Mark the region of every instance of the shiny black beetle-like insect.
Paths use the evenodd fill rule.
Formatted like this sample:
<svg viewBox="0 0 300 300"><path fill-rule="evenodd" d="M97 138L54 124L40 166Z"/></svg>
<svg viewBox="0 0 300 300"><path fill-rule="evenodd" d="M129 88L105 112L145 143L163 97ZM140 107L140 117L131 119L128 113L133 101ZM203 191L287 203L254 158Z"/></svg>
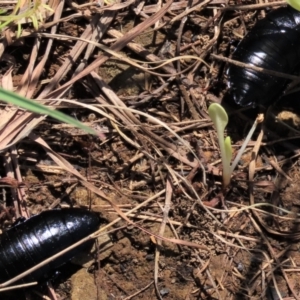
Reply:
<svg viewBox="0 0 300 300"><path fill-rule="evenodd" d="M99 216L96 213L76 208L53 210L45 211L9 229L0 236L0 282L2 283L33 267L39 263L61 251L97 230L100 224ZM79 252L82 247L77 247L47 264L24 278L21 282L26 282L39 281L45 279L45 275L49 273L68 261Z"/></svg>
<svg viewBox="0 0 300 300"><path fill-rule="evenodd" d="M237 61L271 70L289 74L293 73L300 62L300 12L290 7L282 7L271 12L263 19L258 21L250 32L242 40L233 54L232 58ZM265 106L269 105L281 95L287 83L286 79L269 75L246 68L243 68L231 65L228 70L228 79L229 93L236 104L243 106Z"/></svg>

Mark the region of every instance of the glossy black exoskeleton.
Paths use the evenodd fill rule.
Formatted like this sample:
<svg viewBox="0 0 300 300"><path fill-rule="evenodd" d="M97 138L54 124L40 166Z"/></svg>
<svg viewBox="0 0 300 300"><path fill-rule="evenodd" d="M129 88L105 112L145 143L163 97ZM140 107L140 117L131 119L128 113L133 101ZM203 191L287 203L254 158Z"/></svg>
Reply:
<svg viewBox="0 0 300 300"><path fill-rule="evenodd" d="M233 54L232 59L263 68L288 74L292 74L297 66L300 62L300 12L290 7L282 7L271 12L263 19L258 21L250 32L242 40ZM228 77L229 93L235 103L242 106L268 106L282 94L287 83L287 79L269 75L246 68L241 68L231 64L228 70Z"/></svg>
<svg viewBox="0 0 300 300"><path fill-rule="evenodd" d="M9 229L0 236L0 282L2 283L16 276L75 243L97 230L100 224L100 218L96 213L76 208L53 210L45 211ZM82 247L82 245L57 258L26 277L21 282L39 281L45 279L47 274L61 265L65 263L78 253Z"/></svg>

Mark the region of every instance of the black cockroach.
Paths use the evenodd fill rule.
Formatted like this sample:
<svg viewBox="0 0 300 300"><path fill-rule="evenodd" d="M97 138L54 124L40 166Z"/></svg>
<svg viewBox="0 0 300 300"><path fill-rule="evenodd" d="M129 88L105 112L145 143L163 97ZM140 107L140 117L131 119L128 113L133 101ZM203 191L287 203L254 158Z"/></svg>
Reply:
<svg viewBox="0 0 300 300"><path fill-rule="evenodd" d="M271 12L263 19L258 21L250 32L242 40L233 54L232 59L248 64L279 72L290 74L294 72L295 68L300 62L300 12L290 7L282 7ZM284 89L287 83L286 79L269 75L249 69L231 65L228 70L229 92L235 103L242 106L266 106L270 104L280 96Z"/></svg>
<svg viewBox="0 0 300 300"><path fill-rule="evenodd" d="M69 208L71 209L51 210L46 211L34 216L23 222L10 228L0 236L0 282L2 283L22 273L75 243L97 230L100 224L100 218L96 213L76 208ZM35 271L24 278L21 282L31 282L44 280L46 275L66 262L76 255L81 247L72 250L66 253Z"/></svg>

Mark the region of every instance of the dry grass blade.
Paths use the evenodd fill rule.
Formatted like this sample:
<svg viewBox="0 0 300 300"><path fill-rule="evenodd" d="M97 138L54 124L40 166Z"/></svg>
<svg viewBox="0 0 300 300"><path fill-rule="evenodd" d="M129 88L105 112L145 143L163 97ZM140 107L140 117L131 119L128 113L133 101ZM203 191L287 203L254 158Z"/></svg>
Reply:
<svg viewBox="0 0 300 300"><path fill-rule="evenodd" d="M188 9L187 9L182 13L178 15L171 20L171 23L173 23L179 20L185 19L183 18L188 15L192 12L196 10L198 10L204 7L212 1L210 0L206 0L202 2Z"/></svg>
<svg viewBox="0 0 300 300"><path fill-rule="evenodd" d="M249 169L249 181L253 183L255 171L255 165L258 152L259 149L264 135L264 131L262 130L261 130L255 146L253 149L253 158L250 164ZM259 233L266 244L272 256L272 257L277 264L278 265L280 265L280 263L269 241L266 237L265 235L256 223L254 219L252 221L256 229ZM293 286L290 282L288 278L286 273L284 271L281 266L280 267L280 268L285 279L295 299L300 299L297 295ZM270 231L275 232L274 230L266 229L268 228L262 224L265 224L264 223L259 215L254 211L252 211L255 217L259 222L259 224L263 225L266 230ZM253 184L249 189L250 197L250 204L254 204ZM272 271L272 278L277 290L279 290L278 289L275 277L274 278L274 274ZM279 292L278 294L281 299L281 293Z"/></svg>
<svg viewBox="0 0 300 300"><path fill-rule="evenodd" d="M71 69L73 61L77 61L79 57L84 50L87 46L87 44L80 41L78 41L72 49L69 55L73 59L66 59L63 64L55 75L52 79L50 83L45 87L38 97L41 98L45 98L45 96L51 92L59 83L64 76L66 76L67 72ZM94 23L93 21L92 24L88 25L81 37L88 40L91 36L92 34L92 30Z"/></svg>
<svg viewBox="0 0 300 300"><path fill-rule="evenodd" d="M169 175L166 182L166 190L165 201L165 205L163 209L163 218L160 226L159 233L160 236L163 236L167 222L169 212L171 204L172 193L173 189L172 184L170 179L170 175ZM158 266L160 253L160 249L162 245L161 240L157 240L156 243L155 257L154 276L154 281L157 297L160 299L162 299L160 295L158 284Z"/></svg>
<svg viewBox="0 0 300 300"><path fill-rule="evenodd" d="M167 11L171 4L172 4L173 0L169 0L160 11L146 20L142 23L135 27L130 31L128 32L114 44L111 48L111 50L117 51L121 49L125 46L137 36L142 32L152 25L158 20L163 17L163 16ZM57 96L64 92L66 88L78 80L91 73L95 69L105 62L109 58L106 56L101 56L98 58L84 70L77 75L71 80L58 89L51 93L46 96L53 98L57 97Z"/></svg>
<svg viewBox="0 0 300 300"><path fill-rule="evenodd" d="M205 173L204 168L200 161L197 158L193 151L182 138L179 137L174 131L169 128L167 129L173 134L174 134L183 145L188 147L190 151L194 154L195 160L191 162L187 155L186 151L180 149L175 145L158 136L146 128L131 112L135 110L128 109L124 104L104 81L97 74L93 72L92 74L96 82L99 86L103 92L111 101L115 105L123 110L127 118L123 120L127 123L126 119L131 121L128 125L131 130L135 131L134 128L138 126L147 136L153 139L163 147L166 152L170 155L176 158L183 163L188 165L192 167L201 167L203 171L203 181L205 184ZM161 121L157 120L149 115L140 112L136 112L147 117L166 127Z"/></svg>
<svg viewBox="0 0 300 300"><path fill-rule="evenodd" d="M130 224L138 228L146 233L164 241L168 241L169 242L196 248L208 251L208 249L206 246L186 241L176 239L172 238L166 238L162 236L152 233L144 228L135 223L126 216L115 203L100 190L96 188L93 184L89 183L86 178L85 178L69 163L59 155L52 150L41 138L37 137L31 133L30 138L44 147L50 157L59 165L67 170L79 179L82 184L93 192L98 195L110 204L121 217Z"/></svg>
<svg viewBox="0 0 300 300"><path fill-rule="evenodd" d="M38 284L37 282L33 282L33 283L18 285L16 285L4 288L0 288L0 292L3 292L11 290L22 289L27 287L34 286Z"/></svg>
<svg viewBox="0 0 300 300"><path fill-rule="evenodd" d="M127 44L131 40L138 35L144 30L153 24L165 14L172 1L170 0L158 13L137 26L129 32L126 35L113 45L112 50L116 51L119 50ZM63 90L65 93L65 87L66 88L79 79L87 75L96 68L104 62L108 58L99 57L96 61L82 71L77 75L70 81L61 87L59 90ZM56 97L54 92L50 94L49 93L52 89L58 82L57 79L51 81L51 86L45 89L39 97L43 99L46 95L49 97ZM0 145L0 149L4 149L12 141L12 137L16 135L17 131L12 131L11 129L10 133L4 141L3 139ZM22 120L18 120L18 123L25 124L24 122L28 123L31 118L32 118L32 114L22 115ZM59 74L59 79L67 72L68 68L64 66L59 70L62 70L63 74ZM43 116L38 120L33 121L35 127L39 122L43 120ZM87 29L90 35L91 33L92 26ZM86 47L86 43L81 43L82 47ZM27 128L25 134L21 134L22 137L28 132ZM76 47L74 50L78 56L78 54ZM16 129L16 123L12 126ZM73 59L74 59L74 54L71 54ZM68 65L70 65L70 61L67 61Z"/></svg>
<svg viewBox="0 0 300 300"><path fill-rule="evenodd" d="M86 50L83 61L79 65L74 73L74 75L76 75L82 71L86 66L89 58L91 57L94 50L96 46L96 42L102 39L104 35L108 29L114 19L115 15L115 13L111 12L105 12L101 18L100 20L99 18L94 29L91 37L90 42L95 42L93 43L89 43Z"/></svg>
<svg viewBox="0 0 300 300"><path fill-rule="evenodd" d="M299 77L295 75L292 75L265 69L248 64L243 63L227 58L213 54L212 53L212 57L218 60L224 61L229 63L233 64L242 68L247 68L252 70L257 71L274 76L292 80L299 80Z"/></svg>
<svg viewBox="0 0 300 300"><path fill-rule="evenodd" d="M153 281L151 282L142 289L132 295L125 298L123 299L125 300L129 300L138 295L143 291L149 288L153 283Z"/></svg>
<svg viewBox="0 0 300 300"><path fill-rule="evenodd" d="M52 49L53 43L54 41L50 39L48 42L46 50L41 61L37 65L33 70L33 66L35 65L41 41L39 39L35 39L35 44L29 63L28 67L22 78L18 88L17 93L24 96L28 98L32 98L42 73L45 65L48 59L48 57ZM60 1L60 2L57 6L55 5L56 10L54 16L54 22L60 19L62 14L64 5L64 1ZM51 26L51 34L55 34L57 30L58 26Z"/></svg>
<svg viewBox="0 0 300 300"><path fill-rule="evenodd" d="M1 149L7 148L11 145L16 143L25 136L42 121L46 117L34 118L32 121L32 113L26 112L20 115L20 120L17 116L9 125L9 128L7 128L8 135L5 139L3 138L0 144ZM79 57L79 56L86 46L86 43L78 42L72 50L70 54L73 60L67 59L51 81L41 93L40 97L48 93L58 84L67 73L70 69L72 65ZM41 62L39 63L37 71L35 71L33 75L35 79L31 81L35 84L30 89L30 94L28 94L27 89L22 84L22 89L18 92L31 96L34 87L36 83L43 66L46 61L47 55L51 49L51 46L54 40L50 40L47 47L47 50ZM87 27L85 31L82 36L84 38L88 38L92 36L92 29L99 20L98 16L91 25ZM29 68L32 68L33 61L29 66L27 71L23 77L26 81L28 86L30 83ZM61 10L58 10L55 15L56 18L61 15ZM56 27L54 27L51 29L54 34ZM20 124L27 125L22 128ZM10 129L14 127L14 130ZM110 17L110 22L112 19ZM102 37L98 35L99 38Z"/></svg>
<svg viewBox="0 0 300 300"><path fill-rule="evenodd" d="M13 91L14 87L13 86L12 75L13 67L11 67L4 75L2 79L2 84L1 84L3 88L8 90Z"/></svg>

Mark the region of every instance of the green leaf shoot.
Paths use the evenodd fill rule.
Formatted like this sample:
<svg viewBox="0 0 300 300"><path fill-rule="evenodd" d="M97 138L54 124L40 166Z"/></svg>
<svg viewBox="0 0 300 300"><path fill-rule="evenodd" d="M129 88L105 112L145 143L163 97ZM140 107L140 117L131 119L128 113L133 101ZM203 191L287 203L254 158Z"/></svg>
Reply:
<svg viewBox="0 0 300 300"><path fill-rule="evenodd" d="M232 159L232 149L231 140L228 135L224 140L224 131L228 123L228 116L226 112L222 106L215 103L210 105L208 110L210 118L211 118L216 128L219 143L221 154L221 158L223 166L223 190L230 184L231 175L238 163L251 138L257 127L257 125L263 121L263 115L258 115L253 125L247 135L232 164L230 164Z"/></svg>
<svg viewBox="0 0 300 300"><path fill-rule="evenodd" d="M210 105L208 110L210 118L211 118L215 126L217 133L221 154L221 158L223 166L223 190L230 184L231 172L232 174L230 164L232 157L232 153L231 140L229 136L224 139L224 131L228 123L228 116L226 112L220 104L214 103Z"/></svg>
<svg viewBox="0 0 300 300"><path fill-rule="evenodd" d="M300 11L300 1L298 0L286 0L287 3L295 9L299 11Z"/></svg>
<svg viewBox="0 0 300 300"><path fill-rule="evenodd" d="M224 141L225 151L226 156L226 160L230 162L232 158L232 151L231 138L228 136L227 136Z"/></svg>

